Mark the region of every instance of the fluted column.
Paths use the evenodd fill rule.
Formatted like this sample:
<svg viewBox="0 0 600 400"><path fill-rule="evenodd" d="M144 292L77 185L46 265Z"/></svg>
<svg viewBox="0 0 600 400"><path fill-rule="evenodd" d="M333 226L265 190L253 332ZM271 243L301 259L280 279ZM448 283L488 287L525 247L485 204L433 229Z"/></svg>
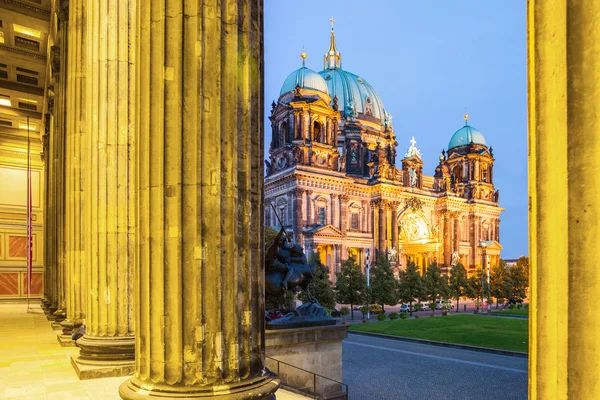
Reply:
<svg viewBox="0 0 600 400"><path fill-rule="evenodd" d="M387 249L387 226L386 221L387 223L386 212L386 200L381 200L378 202L379 212L378 220L379 224L379 244L378 248L380 256L384 256L385 252Z"/></svg>
<svg viewBox="0 0 600 400"><path fill-rule="evenodd" d="M168 0L162 3L139 2L139 73L138 146L139 261L136 286L136 368L134 377L120 385L120 394L124 399L214 397L226 399L264 398L274 392L280 383L269 374L262 374L264 351L263 189L263 49L262 0L245 3L232 0L222 1L185 2Z"/></svg>
<svg viewBox="0 0 600 400"><path fill-rule="evenodd" d="M452 235L451 228L452 220L448 212L443 215L443 245L444 247L443 252L444 262L448 268L451 262L452 246Z"/></svg>
<svg viewBox="0 0 600 400"><path fill-rule="evenodd" d="M67 92L65 165L66 173L66 211L65 215L66 249L66 259L65 268L68 287L66 294L66 319L62 322L63 332L69 340L73 326L75 320L85 318L86 300L84 293L86 282L86 276L82 269L85 264L83 249L84 228L82 194L82 173L85 167L86 149L83 145L85 136L85 72L86 56L84 0L70 0L69 5L69 18L68 47L72 50L68 53L67 72Z"/></svg>
<svg viewBox="0 0 600 400"><path fill-rule="evenodd" d="M304 227L303 215L304 217L303 206L303 199L305 190L300 188L296 188L294 198L294 206L295 218L293 219L294 239L296 244L303 246L302 231Z"/></svg>
<svg viewBox="0 0 600 400"><path fill-rule="evenodd" d="M330 219L331 217L330 222L333 226L338 227L339 222L338 221L339 214L337 210L339 208L339 204L337 200L338 195L333 193L331 194L330 195L330 205L331 203L330 212Z"/></svg>
<svg viewBox="0 0 600 400"><path fill-rule="evenodd" d="M306 190L306 225L307 227L313 224L314 222L314 204L312 196L313 192L312 190Z"/></svg>
<svg viewBox="0 0 600 400"><path fill-rule="evenodd" d="M135 256L135 181L134 177L135 143L134 133L136 100L134 91L135 85L134 75L136 38L135 33L135 1L124 1L106 4L93 0L87 0L83 5L86 19L86 70L89 77L86 81L87 114L86 155L83 160L85 175L85 200L84 219L86 226L85 251L86 255L87 333L76 343L81 349L76 362L76 370L84 379L85 368L79 366L96 365L101 376L117 376L133 372L134 351L133 280Z"/></svg>
<svg viewBox="0 0 600 400"><path fill-rule="evenodd" d="M600 210L600 121L598 113L600 96L600 2L593 0L571 1L560 0L552 2L528 2L529 141L530 249L530 293L529 398L533 400L546 399L573 399L584 400L600 398L600 342L598 338L600 320L594 304L600 291L600 271L598 267L598 245Z"/></svg>
<svg viewBox="0 0 600 400"><path fill-rule="evenodd" d="M349 199L348 195L342 194L343 195L339 195L340 203L340 211L341 209L340 216L340 228L344 234L345 234L348 228L348 199Z"/></svg>
<svg viewBox="0 0 600 400"><path fill-rule="evenodd" d="M69 28L68 13L68 1L65 7L60 10L59 15L59 37L61 49L60 56L60 70L58 74L58 83L56 93L56 138L55 167L56 185L58 189L56 191L55 214L55 259L57 275L57 310L55 313L57 323L65 319L66 298L66 291L68 290L67 275L65 268L65 200L66 195L65 186L65 167L66 101L67 79L68 45L68 32Z"/></svg>
<svg viewBox="0 0 600 400"><path fill-rule="evenodd" d="M392 203L391 219L392 243L392 247L394 247L397 251L399 247L398 244L398 208L399 204L397 202Z"/></svg>

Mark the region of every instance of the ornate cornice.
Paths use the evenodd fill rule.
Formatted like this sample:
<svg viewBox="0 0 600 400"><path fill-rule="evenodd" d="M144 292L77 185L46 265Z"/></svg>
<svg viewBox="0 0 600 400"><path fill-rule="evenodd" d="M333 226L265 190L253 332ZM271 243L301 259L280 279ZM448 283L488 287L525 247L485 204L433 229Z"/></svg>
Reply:
<svg viewBox="0 0 600 400"><path fill-rule="evenodd" d="M11 47L4 45L0 45L0 50L2 50L13 53L45 61L46 57L42 55ZM2 1L4 0L0 0L0 2Z"/></svg>
<svg viewBox="0 0 600 400"><path fill-rule="evenodd" d="M0 0L0 8L4 8L40 19L46 21L50 21L50 11L33 5L24 3L19 1L11 0Z"/></svg>

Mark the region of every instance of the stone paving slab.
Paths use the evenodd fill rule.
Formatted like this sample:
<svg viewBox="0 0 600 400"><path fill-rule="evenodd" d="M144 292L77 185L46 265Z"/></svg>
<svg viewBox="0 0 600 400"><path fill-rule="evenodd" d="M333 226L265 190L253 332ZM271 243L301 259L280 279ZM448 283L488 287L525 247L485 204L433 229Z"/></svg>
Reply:
<svg viewBox="0 0 600 400"><path fill-rule="evenodd" d="M71 364L71 357L78 355L79 349L75 347L61 347L57 340L57 335L38 304L31 304L29 314L27 310L27 304L15 302L5 303L0 302L0 399L13 400L63 400L67 399L88 400L119 400L118 387L129 376L86 380L79 380ZM277 400L304 400L306 397L280 389L277 393Z"/></svg>

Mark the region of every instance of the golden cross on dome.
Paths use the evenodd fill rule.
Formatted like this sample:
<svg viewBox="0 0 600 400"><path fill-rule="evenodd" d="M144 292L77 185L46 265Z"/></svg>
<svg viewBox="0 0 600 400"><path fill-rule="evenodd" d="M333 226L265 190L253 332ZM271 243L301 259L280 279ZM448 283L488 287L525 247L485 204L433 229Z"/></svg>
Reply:
<svg viewBox="0 0 600 400"><path fill-rule="evenodd" d="M334 20L333 15L329 20L331 23L332 33L334 30L334 25L336 21Z"/></svg>

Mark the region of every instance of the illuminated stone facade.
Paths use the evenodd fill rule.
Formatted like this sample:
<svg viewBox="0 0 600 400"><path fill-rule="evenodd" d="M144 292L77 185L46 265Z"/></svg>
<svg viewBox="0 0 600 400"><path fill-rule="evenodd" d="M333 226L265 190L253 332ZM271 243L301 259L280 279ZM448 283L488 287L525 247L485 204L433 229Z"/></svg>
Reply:
<svg viewBox="0 0 600 400"><path fill-rule="evenodd" d="M382 101L365 79L341 69L341 55L337 50L332 29L330 48L325 56L324 69L318 73L305 66L306 53L302 53L302 68L292 72L283 85L279 99L271 105L271 141L265 181L265 226L284 226L288 233L309 252L318 251L324 264L333 272L339 271L341 263L350 256L356 258L364 269L367 251L377 256L387 256L398 270L405 267L409 259L415 261L423 272L430 263L437 262L446 271L460 260L471 273L486 258L489 267L498 262L501 250L499 229L501 209L498 204L499 191L493 185L494 158L481 133L469 125L465 115L465 125L452 136L447 150L441 154L433 176L425 175L419 150L413 137L400 165L396 165L396 149L398 145L389 113L384 109Z"/></svg>

